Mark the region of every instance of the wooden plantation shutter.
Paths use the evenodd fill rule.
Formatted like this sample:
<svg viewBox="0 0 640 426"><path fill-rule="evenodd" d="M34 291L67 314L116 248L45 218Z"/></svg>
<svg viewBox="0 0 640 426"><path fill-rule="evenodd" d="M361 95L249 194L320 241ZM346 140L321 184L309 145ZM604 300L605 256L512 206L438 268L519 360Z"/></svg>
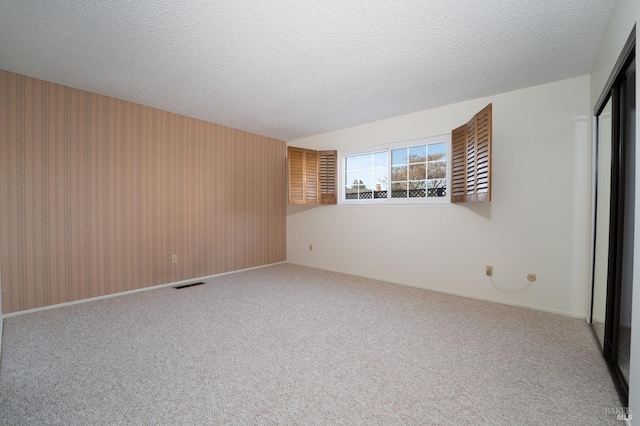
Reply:
<svg viewBox="0 0 640 426"><path fill-rule="evenodd" d="M492 103L479 112L466 124L452 131L452 153L451 202L468 202L491 201L491 166L492 144Z"/></svg>
<svg viewBox="0 0 640 426"><path fill-rule="evenodd" d="M337 172L337 151L319 151L319 161L320 197L320 204L337 204L337 184L336 180Z"/></svg>
<svg viewBox="0 0 640 426"><path fill-rule="evenodd" d="M451 181L451 202L460 202L466 200L466 176L467 172L466 161L466 138L467 140L466 124L452 131Z"/></svg>
<svg viewBox="0 0 640 426"><path fill-rule="evenodd" d="M304 175L304 154L302 149L298 148L288 147L288 190L289 204L304 204L305 199L304 186L305 188Z"/></svg>
<svg viewBox="0 0 640 426"><path fill-rule="evenodd" d="M476 148L475 171L475 191L476 201L491 201L491 166L492 144L492 103L475 115L475 127L476 133L475 144Z"/></svg>
<svg viewBox="0 0 640 426"><path fill-rule="evenodd" d="M288 182L289 204L337 204L336 187L337 151L317 151L294 147L288 147Z"/></svg>
<svg viewBox="0 0 640 426"><path fill-rule="evenodd" d="M319 196L318 184L319 182L319 160L317 151L307 150L303 150L304 156L304 173L303 177L304 185L304 194L305 204L317 204Z"/></svg>

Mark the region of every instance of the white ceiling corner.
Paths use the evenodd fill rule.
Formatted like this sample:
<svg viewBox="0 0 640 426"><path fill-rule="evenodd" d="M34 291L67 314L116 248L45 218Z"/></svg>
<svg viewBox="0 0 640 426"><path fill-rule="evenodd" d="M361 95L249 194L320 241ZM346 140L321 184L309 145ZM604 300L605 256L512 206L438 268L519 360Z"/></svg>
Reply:
<svg viewBox="0 0 640 426"><path fill-rule="evenodd" d="M492 0L460 2L445 0L407 0L396 2L369 0L304 2L292 0L255 1L88 0L6 0L0 3L0 68L284 140L290 140L469 99L564 79L589 73L613 7L614 0L563 0L555 3L545 0Z"/></svg>

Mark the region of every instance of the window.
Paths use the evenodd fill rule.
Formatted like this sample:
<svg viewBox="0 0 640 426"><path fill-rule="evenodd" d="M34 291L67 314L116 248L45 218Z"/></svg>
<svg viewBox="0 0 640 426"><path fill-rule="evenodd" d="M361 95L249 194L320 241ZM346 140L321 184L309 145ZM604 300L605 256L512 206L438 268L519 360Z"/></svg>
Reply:
<svg viewBox="0 0 640 426"><path fill-rule="evenodd" d="M489 104L474 116L468 123L454 130L450 134L354 151L345 152L340 155L340 172L337 180L337 151L318 151L288 146L288 182L289 204L337 204L337 186L340 186L340 199L342 203L351 204L434 203L491 201L492 164L492 104Z"/></svg>
<svg viewBox="0 0 640 426"><path fill-rule="evenodd" d="M358 155L349 156L345 158L345 170L346 176L345 181L346 185L345 194L345 199L362 199L383 198L387 198L388 182L388 155L386 151L366 153Z"/></svg>
<svg viewBox="0 0 640 426"><path fill-rule="evenodd" d="M342 155L342 171L341 175L342 189L342 202L350 203L435 202L448 201L447 193L448 169L447 161L450 139L449 135L400 143L361 152L349 152Z"/></svg>
<svg viewBox="0 0 640 426"><path fill-rule="evenodd" d="M446 196L446 162L447 144L443 142L427 145L421 145L391 150L391 172L392 198L409 198L442 197Z"/></svg>

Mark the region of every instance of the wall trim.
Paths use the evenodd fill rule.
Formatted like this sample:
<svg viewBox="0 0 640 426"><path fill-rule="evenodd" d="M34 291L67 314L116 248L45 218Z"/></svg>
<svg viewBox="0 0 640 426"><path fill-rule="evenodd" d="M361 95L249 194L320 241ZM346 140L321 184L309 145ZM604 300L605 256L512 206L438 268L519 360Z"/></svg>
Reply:
<svg viewBox="0 0 640 426"><path fill-rule="evenodd" d="M136 289L100 296L94 297L68 302L20 311L15 312L2 315L2 319L33 313L80 304L116 297L128 295L140 292L176 286L223 276L263 268L273 266L280 264L288 263L285 261L268 264L237 270L220 273L206 276L168 283L150 286L144 288Z"/></svg>
<svg viewBox="0 0 640 426"><path fill-rule="evenodd" d="M588 320L587 315L564 311L556 310L533 305L529 305L521 303L508 301L461 292L453 291L410 283L372 276L347 272L341 270L324 268L287 261L286 263L332 272L348 275L385 282L393 284L416 288L447 294L485 301L506 305L525 308L579 319Z"/></svg>

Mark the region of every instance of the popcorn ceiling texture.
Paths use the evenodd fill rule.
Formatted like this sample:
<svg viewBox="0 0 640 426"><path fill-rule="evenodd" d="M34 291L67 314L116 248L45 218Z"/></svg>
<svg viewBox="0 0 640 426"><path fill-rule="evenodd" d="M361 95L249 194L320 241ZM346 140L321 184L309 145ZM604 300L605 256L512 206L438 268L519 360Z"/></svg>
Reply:
<svg viewBox="0 0 640 426"><path fill-rule="evenodd" d="M537 0L455 2L445 0L388 2L383 0L303 2L292 0L238 2L234 0L176 2L171 0L135 1L40 1L5 0L0 7L0 68L10 71L285 140L290 140L416 111L590 73L598 49L613 6L613 0L564 0L560 2Z"/></svg>

